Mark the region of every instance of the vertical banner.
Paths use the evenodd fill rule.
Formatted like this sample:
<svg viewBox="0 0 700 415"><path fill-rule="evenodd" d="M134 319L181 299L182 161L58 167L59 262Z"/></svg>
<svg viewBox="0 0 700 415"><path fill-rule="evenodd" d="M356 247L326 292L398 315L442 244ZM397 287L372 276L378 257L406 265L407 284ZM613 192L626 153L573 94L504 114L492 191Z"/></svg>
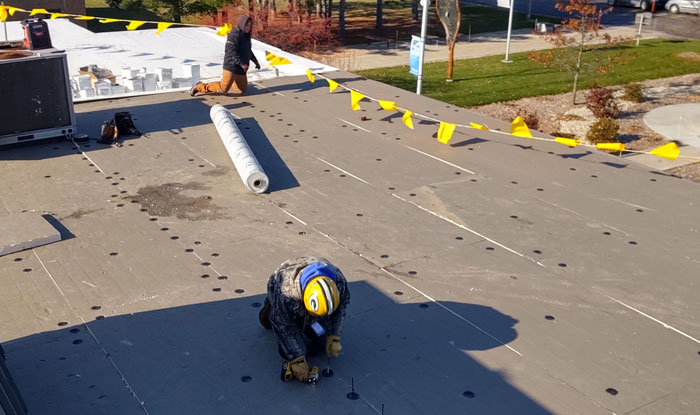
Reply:
<svg viewBox="0 0 700 415"><path fill-rule="evenodd" d="M419 36L412 35L411 45L410 49L409 62L410 69L409 73L417 77L420 63L420 55L422 47L422 40Z"/></svg>

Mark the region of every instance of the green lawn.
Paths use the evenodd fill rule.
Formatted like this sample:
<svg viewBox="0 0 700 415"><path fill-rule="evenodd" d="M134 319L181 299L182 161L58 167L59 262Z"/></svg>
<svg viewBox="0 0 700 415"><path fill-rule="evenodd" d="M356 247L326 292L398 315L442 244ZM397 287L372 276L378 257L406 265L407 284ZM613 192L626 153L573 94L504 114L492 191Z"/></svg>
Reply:
<svg viewBox="0 0 700 415"><path fill-rule="evenodd" d="M529 60L526 53L511 54L512 63L508 64L500 62L503 56L496 56L474 59L455 61L453 83L445 83L447 62L424 65L423 94L441 101L464 107L518 99L527 97L562 93L571 91L573 78L571 73L555 69L548 69L537 63ZM678 52L692 51L700 52L700 41L660 40L646 40L638 47L628 45L622 46L626 51L638 53L636 58L631 58L627 64L615 67L615 70L604 75L597 74L584 76L579 82L579 89L586 89L595 81L600 85L616 85L645 80L700 72L700 62L685 60L675 57ZM362 76L411 91L416 91L416 78L408 73L408 66L361 71L357 72ZM600 51L602 57L619 51ZM592 59L591 53L586 53L584 59Z"/></svg>
<svg viewBox="0 0 700 415"><path fill-rule="evenodd" d="M100 8L109 7L105 0L85 0L85 7L88 8Z"/></svg>

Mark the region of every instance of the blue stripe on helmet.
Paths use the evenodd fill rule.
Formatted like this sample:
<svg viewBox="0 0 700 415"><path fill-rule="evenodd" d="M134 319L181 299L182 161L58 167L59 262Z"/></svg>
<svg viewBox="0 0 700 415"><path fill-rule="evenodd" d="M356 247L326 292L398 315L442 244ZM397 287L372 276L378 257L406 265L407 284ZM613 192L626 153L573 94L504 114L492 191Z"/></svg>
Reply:
<svg viewBox="0 0 700 415"><path fill-rule="evenodd" d="M336 273L333 268L327 265L323 264L319 262L314 262L306 267L302 272L300 279L301 286L302 292L305 290L308 284L314 277L323 276L329 277L331 279L335 282L337 282L337 277Z"/></svg>

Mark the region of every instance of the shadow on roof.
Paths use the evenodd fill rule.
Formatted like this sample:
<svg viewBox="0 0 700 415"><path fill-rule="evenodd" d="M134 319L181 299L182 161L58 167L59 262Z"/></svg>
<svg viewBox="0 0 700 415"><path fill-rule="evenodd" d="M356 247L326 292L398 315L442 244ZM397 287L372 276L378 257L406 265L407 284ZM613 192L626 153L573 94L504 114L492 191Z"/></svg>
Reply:
<svg viewBox="0 0 700 415"><path fill-rule="evenodd" d="M151 413L173 414L276 413L284 405L284 413L374 413L372 409L384 405L388 413L418 414L441 413L545 414L552 413L510 384L505 376L482 365L471 352L501 347L516 338L516 320L490 307L466 303L446 302L442 304L472 323L468 324L434 303L396 303L366 281L350 283L352 297L344 327L342 356L330 362L335 375L321 378L316 386L280 382L281 363L273 333L260 327L257 316L263 295L242 297L229 286L227 294L236 298L110 317L95 317L104 311L76 310L91 321L86 324L65 325L58 330L29 336L6 343L7 362L32 414L105 413L141 413L139 402ZM352 380L361 399L351 401L346 397ZM308 359L313 364L325 368L329 360L324 355ZM223 282L203 280L193 275L193 284L228 285Z"/></svg>

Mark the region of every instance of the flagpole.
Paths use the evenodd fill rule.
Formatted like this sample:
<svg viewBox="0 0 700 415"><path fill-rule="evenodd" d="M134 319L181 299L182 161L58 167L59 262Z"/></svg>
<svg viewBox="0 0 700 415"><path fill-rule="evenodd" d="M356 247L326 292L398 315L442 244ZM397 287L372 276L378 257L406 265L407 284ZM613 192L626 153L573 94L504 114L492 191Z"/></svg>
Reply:
<svg viewBox="0 0 700 415"><path fill-rule="evenodd" d="M421 96L423 75L424 54L426 42L426 36L428 15L428 11L430 0L420 0L423 7L422 15L421 30L421 46L420 48L419 59L417 81L417 87L416 94Z"/></svg>

